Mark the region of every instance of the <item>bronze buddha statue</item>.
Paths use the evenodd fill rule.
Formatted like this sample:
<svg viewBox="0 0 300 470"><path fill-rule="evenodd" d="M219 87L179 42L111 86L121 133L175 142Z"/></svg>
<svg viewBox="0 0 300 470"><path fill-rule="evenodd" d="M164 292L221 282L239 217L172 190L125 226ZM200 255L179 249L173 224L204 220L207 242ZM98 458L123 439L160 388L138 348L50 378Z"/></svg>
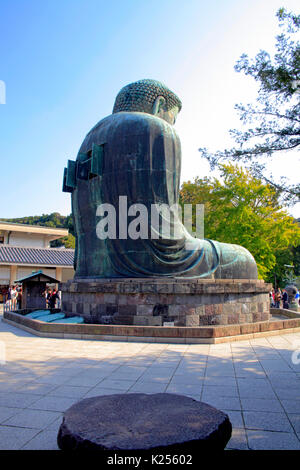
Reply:
<svg viewBox="0 0 300 470"><path fill-rule="evenodd" d="M192 278L257 279L257 266L251 254L241 246L191 237L179 219L175 217L172 223L173 232L166 237L160 227L154 227L150 216L152 207L162 204L172 206L178 204L181 166L181 148L179 138L173 126L181 106L181 100L163 84L154 80L140 80L124 87L118 94L114 104L113 113L96 124L87 135L80 148L76 162L70 161L64 175L64 190L72 193L72 209L76 234L75 267L76 271L75 278L123 278L166 277ZM133 238L128 235L130 220L124 230L119 219L129 206L137 210L143 205L147 210L146 235ZM118 216L112 231L115 236L100 237L98 230L100 218L110 206ZM127 206L122 206L125 199ZM150 236L155 232L156 236Z"/></svg>

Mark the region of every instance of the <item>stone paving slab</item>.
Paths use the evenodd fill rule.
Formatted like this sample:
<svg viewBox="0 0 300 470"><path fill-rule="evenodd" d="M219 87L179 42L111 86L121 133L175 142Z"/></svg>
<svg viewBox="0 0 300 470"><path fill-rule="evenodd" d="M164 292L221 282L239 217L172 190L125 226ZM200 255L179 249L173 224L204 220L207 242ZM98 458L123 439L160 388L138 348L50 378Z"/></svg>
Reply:
<svg viewBox="0 0 300 470"><path fill-rule="evenodd" d="M39 410L25 409L8 419L3 422L4 425L9 426L29 428L38 429L43 429L57 419L61 414L56 412L50 411L45 411Z"/></svg>
<svg viewBox="0 0 300 470"><path fill-rule="evenodd" d="M250 430L246 431L248 441L249 449L254 450L300 450L300 444L299 440L296 435L292 433L277 432Z"/></svg>
<svg viewBox="0 0 300 470"><path fill-rule="evenodd" d="M229 415L233 426L232 437L226 449L300 450L300 366L292 361L292 353L300 348L300 333L283 333L277 336L248 339L218 344L185 344L102 341L49 338L38 337L0 321L0 339L3 353L0 359L0 449L57 450L56 438L63 412L80 399L100 395L121 393L155 393L168 392L183 394L215 406Z"/></svg>

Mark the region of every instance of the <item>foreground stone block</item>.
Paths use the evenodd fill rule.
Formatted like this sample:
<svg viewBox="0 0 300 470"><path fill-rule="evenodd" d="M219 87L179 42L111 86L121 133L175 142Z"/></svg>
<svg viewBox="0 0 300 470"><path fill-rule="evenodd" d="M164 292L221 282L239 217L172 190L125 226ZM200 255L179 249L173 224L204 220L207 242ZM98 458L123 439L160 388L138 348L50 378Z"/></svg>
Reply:
<svg viewBox="0 0 300 470"><path fill-rule="evenodd" d="M153 453L161 451L175 451L182 454L197 452L201 450L223 450L231 437L232 427L227 415L205 403L197 401L185 396L165 393L153 394L133 394L119 394L87 398L75 404L64 413L63 421L60 427L57 439L59 448L63 450L93 450L106 451L119 450L123 451L127 450Z"/></svg>

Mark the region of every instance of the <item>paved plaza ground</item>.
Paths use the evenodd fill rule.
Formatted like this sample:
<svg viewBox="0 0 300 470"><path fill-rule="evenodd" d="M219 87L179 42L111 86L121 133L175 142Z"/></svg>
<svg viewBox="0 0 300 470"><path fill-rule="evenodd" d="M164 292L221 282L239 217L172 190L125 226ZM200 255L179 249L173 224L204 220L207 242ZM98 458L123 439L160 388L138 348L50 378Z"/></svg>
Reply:
<svg viewBox="0 0 300 470"><path fill-rule="evenodd" d="M232 437L226 449L281 450L300 450L300 365L291 360L293 352L300 349L300 333L290 334L212 345L193 345L103 341L44 338L38 337L0 321L0 429L0 450L58 450L56 439L63 412L80 399L105 394L141 392L146 393L165 392L183 394L212 405L228 414L233 426ZM300 359L300 353L293 354Z"/></svg>

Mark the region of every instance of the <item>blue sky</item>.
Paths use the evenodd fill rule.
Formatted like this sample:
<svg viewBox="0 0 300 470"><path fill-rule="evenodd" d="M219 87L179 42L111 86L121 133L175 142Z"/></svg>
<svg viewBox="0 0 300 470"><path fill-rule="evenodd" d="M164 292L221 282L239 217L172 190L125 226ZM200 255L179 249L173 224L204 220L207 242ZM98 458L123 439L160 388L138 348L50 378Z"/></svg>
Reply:
<svg viewBox="0 0 300 470"><path fill-rule="evenodd" d="M56 212L66 215L70 213L70 195L61 192L63 169L68 159L75 159L82 140L93 125L111 112L116 94L125 84L144 78L152 78L163 82L179 95L184 105L176 123L182 146L182 181L208 174L208 165L200 157L197 149L201 146L217 149L232 145L227 129L241 125L233 105L239 102L254 102L257 88L251 80L233 71L234 64L243 52L253 57L261 48L271 52L278 31L275 13L280 6L299 13L299 0L213 0L209 2L200 0L110 0L0 0L0 79L6 84L6 105L0 105L1 217L18 217ZM291 161L290 170L285 156L284 165L280 159L272 171L293 177L296 154L290 156ZM300 217L299 205L292 210L293 215Z"/></svg>

